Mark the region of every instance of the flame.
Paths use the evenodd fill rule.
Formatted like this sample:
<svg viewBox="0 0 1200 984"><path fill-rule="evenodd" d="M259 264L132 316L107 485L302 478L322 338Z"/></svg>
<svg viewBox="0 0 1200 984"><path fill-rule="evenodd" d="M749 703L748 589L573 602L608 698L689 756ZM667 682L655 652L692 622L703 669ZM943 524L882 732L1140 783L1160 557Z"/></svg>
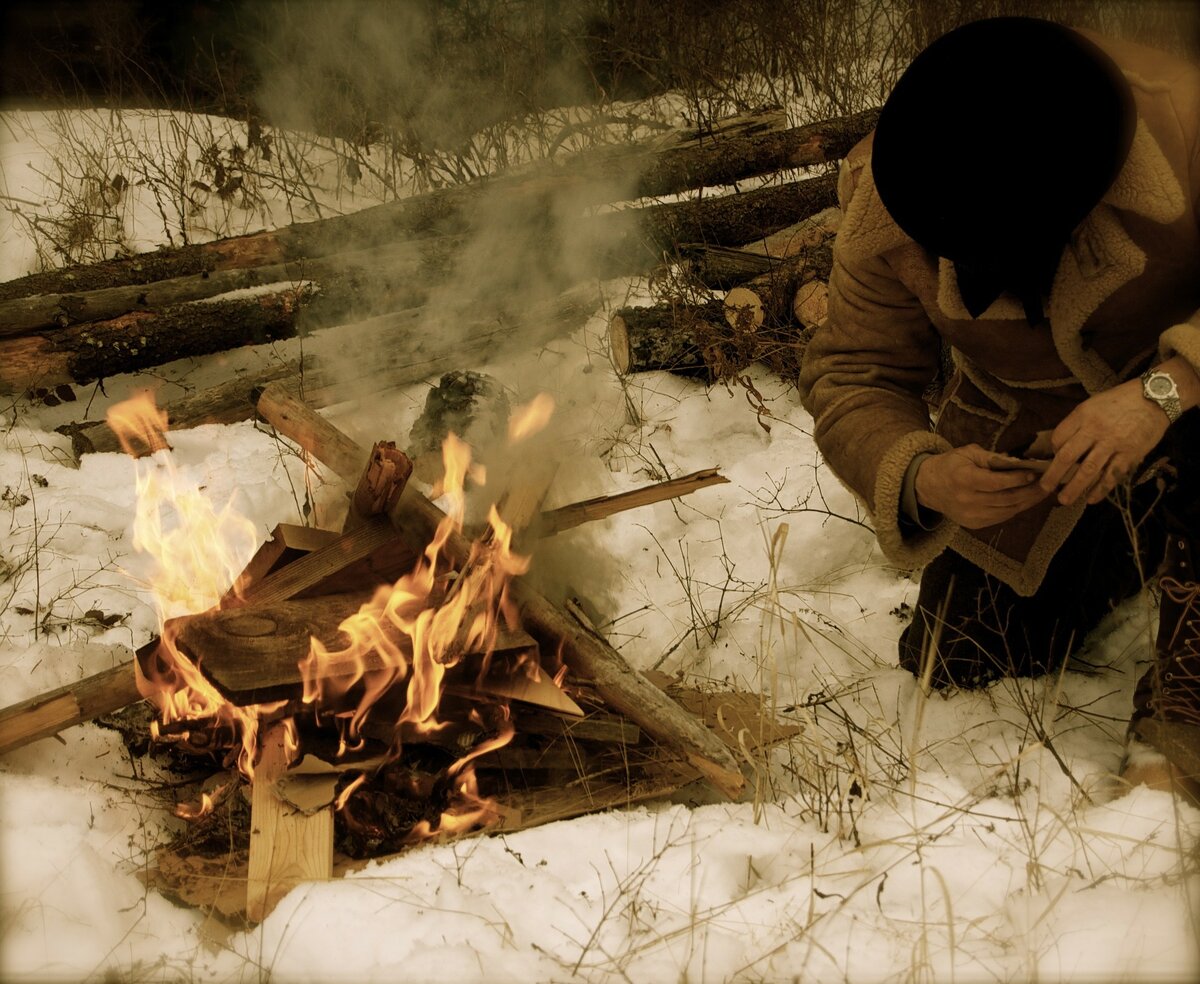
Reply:
<svg viewBox="0 0 1200 984"><path fill-rule="evenodd" d="M212 812L215 806L214 798L207 793L202 793L200 803L198 807L185 803L180 803L175 807L174 815L182 819L192 821L200 818Z"/></svg>
<svg viewBox="0 0 1200 984"><path fill-rule="evenodd" d="M216 605L237 578L258 544L255 526L235 511L232 501L217 509L196 484L184 479L175 468L165 438L166 414L156 408L152 394L144 393L111 408L106 421L129 453L140 443L154 452L135 462L137 497L133 544L136 551L148 554L155 561L150 587L159 619L160 645L152 658L136 665L138 690L158 706L162 726L204 719L214 728L228 728L241 739L238 766L247 777L252 775L260 707L238 708L227 701L176 648L176 632L167 628L168 619L206 610ZM187 740L187 730L171 734L176 740Z"/></svg>
<svg viewBox="0 0 1200 984"><path fill-rule="evenodd" d="M511 415L508 424L508 438L510 444L514 444L543 430L551 418L555 405L553 398L549 394L539 393L529 403L517 408Z"/></svg>
<svg viewBox="0 0 1200 984"><path fill-rule="evenodd" d="M120 442L124 451L135 458L147 453L152 454L161 450L169 450L166 434L168 427L167 411L158 409L153 394L149 391L142 391L131 398L113 406L106 415L108 425ZM135 441L140 442L140 448Z"/></svg>
<svg viewBox="0 0 1200 984"><path fill-rule="evenodd" d="M502 626L517 628L517 611L509 593L510 579L527 571L530 559L512 552L513 531L491 506L486 533L472 545L466 562L456 574L445 556L447 543L462 530L465 512L464 485L468 478L482 485L487 475L471 460L470 447L451 433L443 446L444 476L435 494L446 501L446 514L411 572L376 594L338 626L349 642L336 650L314 638L300 663L304 702L323 721L331 718L339 730L339 755L363 745L363 725L371 713L382 714L381 698L395 691L406 698L400 711L389 701L393 759L400 755L405 742L438 733L453 724L438 717L447 674L469 656L479 659L478 677L487 674ZM182 481L166 451L166 417L145 394L111 409L108 422L130 454L140 441L154 453L136 463L138 505L133 545L157 563L151 585L159 615L161 643L153 657L138 667L138 687L161 711L154 735L187 741L194 725L197 736L236 735L238 770L249 779L253 775L259 731L287 702L239 708L223 698L179 650L167 620L242 599L228 586L237 584L258 540L253 524L236 514L231 502L217 509L196 485ZM436 824L422 822L409 833L410 841L449 835L497 820L500 808L480 794L473 763L480 756L509 742L515 732L505 706L500 707L502 723L497 732L461 756L446 772L455 796ZM546 427L554 402L543 394L512 414L509 437L517 442ZM299 739L294 719L284 718L284 745L289 763L300 757ZM214 809L212 797L204 796L198 807L182 806L180 816L199 817ZM365 772L340 793L335 806L340 810L366 779ZM479 712L472 712L474 723L487 730Z"/></svg>
<svg viewBox="0 0 1200 984"><path fill-rule="evenodd" d="M461 530L465 511L464 481L472 472L470 447L452 434L443 445L444 476L440 490L448 501L447 513L413 570L390 587L384 587L339 626L350 642L340 650L331 650L314 637L300 667L304 683L303 702L321 707L343 708L350 693L357 695L353 710L335 711L346 747L361 741L362 725L384 694L401 684L406 686L405 706L392 720L395 735L392 754L398 757L404 741L438 732L449 724L438 717L446 673L471 653L482 656L480 674L487 671L501 624L517 625L517 613L507 591L511 578L528 570L529 559L511 551L512 530L491 506L487 533L473 544L467 561L448 587L443 554L449 538ZM436 830L426 822L409 835L419 839L492 822L500 813L479 795L471 760L512 739L513 729L507 719L500 732L454 762L447 775L455 782L457 802L445 812ZM351 785L338 800L343 806L355 787Z"/></svg>
<svg viewBox="0 0 1200 984"><path fill-rule="evenodd" d="M367 778L367 773L363 772L344 788L335 800L334 807L335 811L341 811L345 806L350 797L360 786L364 784Z"/></svg>

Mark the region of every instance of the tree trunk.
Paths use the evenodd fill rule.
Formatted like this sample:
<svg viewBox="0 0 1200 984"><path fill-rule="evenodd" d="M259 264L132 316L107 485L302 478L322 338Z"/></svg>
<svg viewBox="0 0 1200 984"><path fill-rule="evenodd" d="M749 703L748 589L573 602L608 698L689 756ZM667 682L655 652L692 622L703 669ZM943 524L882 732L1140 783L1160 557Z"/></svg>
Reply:
<svg viewBox="0 0 1200 984"><path fill-rule="evenodd" d="M212 424L230 424L253 417L253 393L275 380L282 380L299 389L302 367L298 359L272 366L255 373L237 377L217 385L171 402L166 407L170 429L177 430ZM112 452L121 450L121 443L104 419L64 425L57 430L71 438L74 454L77 459L88 453ZM313 359L307 358L304 364L305 371L311 370ZM323 406L328 404L316 400L315 405Z"/></svg>
<svg viewBox="0 0 1200 984"><path fill-rule="evenodd" d="M207 354L239 346L292 337L299 331L301 310L313 300L313 289L302 287L242 300L196 302L165 308L161 313L135 312L108 321L70 326L44 335L0 340L0 394L83 382L158 365L181 357ZM596 215L563 229L564 241L531 239L515 246L524 262L540 265L539 278L552 284L584 269L592 276L608 277L645 271L680 242L740 243L755 239L828 207L836 193L833 176L744 193ZM326 303L317 291L316 309L327 303L337 309L339 294ZM531 275L520 263L511 276ZM514 281L510 287L515 295L521 285ZM352 286L341 296L353 298Z"/></svg>
<svg viewBox="0 0 1200 984"><path fill-rule="evenodd" d="M48 388L64 384L80 384L169 362L184 357L209 354L249 344L259 344L295 336L297 317L309 289L301 287L239 300L218 300L176 305L155 313L131 313L106 321L81 324L47 334L0 340L0 393L18 393L38 387Z"/></svg>
<svg viewBox="0 0 1200 984"><path fill-rule="evenodd" d="M435 316L423 308L383 315L353 326L318 333L307 343L303 372L303 397L310 406L323 407L340 400L364 398L387 389L414 383L449 370L492 361L516 344L540 345L580 326L600 303L595 287L586 285L567 291L552 300L533 304L514 318L501 311L486 319L458 323L443 331L426 331L424 324ZM284 381L295 396L301 392L301 377L298 366L291 362L231 381L166 405L172 431L212 423L232 423L254 417L255 390L275 381ZM77 454L119 450L121 446L104 421L60 427L71 438ZM343 354L345 350L372 353L370 368L350 378Z"/></svg>
<svg viewBox="0 0 1200 984"><path fill-rule="evenodd" d="M741 193L607 213L596 216L584 232L592 236L599 275L610 276L639 272L661 261L664 253L674 257L682 243L703 243L734 246L754 241L822 211L836 203L836 176L830 175Z"/></svg>
<svg viewBox="0 0 1200 984"><path fill-rule="evenodd" d="M730 119L715 133L696 132L677 145L639 148L617 147L582 153L554 166L554 174L588 181L600 189L606 184L617 192L623 185L628 191L619 197L657 197L675 194L689 189L733 184L746 178L839 160L874 128L879 110L870 110L856 115L793 128L783 128L782 113L756 113ZM631 174L637 178L630 186Z"/></svg>
<svg viewBox="0 0 1200 984"><path fill-rule="evenodd" d="M727 290L775 268L782 261L800 254L810 255L823 246L829 248L840 220L840 210L830 208L759 240L735 248L703 244L691 244L681 247L687 261L689 274L693 280L711 289Z"/></svg>

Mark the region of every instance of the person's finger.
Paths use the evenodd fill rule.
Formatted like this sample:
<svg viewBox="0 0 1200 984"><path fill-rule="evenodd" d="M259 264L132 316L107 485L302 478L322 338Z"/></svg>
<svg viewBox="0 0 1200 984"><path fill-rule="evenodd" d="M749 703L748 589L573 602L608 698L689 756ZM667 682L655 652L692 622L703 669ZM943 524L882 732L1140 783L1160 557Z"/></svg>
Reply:
<svg viewBox="0 0 1200 984"><path fill-rule="evenodd" d="M1112 450L1108 448L1094 447L1080 463L1075 475L1065 484L1059 493L1058 500L1063 505L1070 505L1102 478L1113 454Z"/></svg>
<svg viewBox="0 0 1200 984"><path fill-rule="evenodd" d="M999 471L988 468L981 468L975 477L975 487L980 491L992 493L1026 487L1035 482L1038 476L1035 472L1020 470L1011 471L1007 470Z"/></svg>
<svg viewBox="0 0 1200 984"><path fill-rule="evenodd" d="M1118 453L1109 462L1101 479L1089 494L1087 500L1089 505L1097 504L1110 494L1119 484L1127 480L1132 472L1133 467L1129 456Z"/></svg>
<svg viewBox="0 0 1200 984"><path fill-rule="evenodd" d="M1068 471L1086 455L1094 445L1094 440L1081 430L1074 434L1061 445L1049 467L1043 475L1040 484L1049 493L1069 480L1067 476Z"/></svg>

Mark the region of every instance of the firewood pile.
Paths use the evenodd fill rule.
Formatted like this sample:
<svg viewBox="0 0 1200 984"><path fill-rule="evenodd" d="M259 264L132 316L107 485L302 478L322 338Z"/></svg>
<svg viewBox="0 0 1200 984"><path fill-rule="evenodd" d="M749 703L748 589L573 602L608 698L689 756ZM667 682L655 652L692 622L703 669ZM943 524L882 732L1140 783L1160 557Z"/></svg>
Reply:
<svg viewBox="0 0 1200 984"><path fill-rule="evenodd" d="M757 358L786 374L794 374L802 330L822 317L821 283L829 276L829 240L834 230L835 175L762 181L778 172L835 162L874 127L876 112L789 128L783 111L769 108L719 121L700 131L670 131L642 145L614 145L343 215L237 237L25 277L0 285L0 395L24 395L53 404L77 400L77 386L186 357L303 335L344 337L354 327L354 344L388 352L355 382L363 396L493 357L511 338L538 345L579 325L595 308L595 291L578 286L581 267L594 279L670 270L687 285L664 288L661 305L615 312L610 333L619 370L668 369L723 377ZM480 305L449 334L428 329L435 312L425 302L458 273L463 250L478 232L479 213L499 196L528 221L521 259L559 294L508 310L521 284L509 284L495 311ZM254 412L252 392L276 380L295 387L302 372L307 402L319 408L334 400L333 357L311 344L298 356L167 405L173 429L248 419ZM68 426L78 452L116 450L119 442L102 421L81 421ZM561 225L564 200L579 212L569 223L573 261L562 261ZM728 194L689 196L690 190L749 181L758 186Z"/></svg>

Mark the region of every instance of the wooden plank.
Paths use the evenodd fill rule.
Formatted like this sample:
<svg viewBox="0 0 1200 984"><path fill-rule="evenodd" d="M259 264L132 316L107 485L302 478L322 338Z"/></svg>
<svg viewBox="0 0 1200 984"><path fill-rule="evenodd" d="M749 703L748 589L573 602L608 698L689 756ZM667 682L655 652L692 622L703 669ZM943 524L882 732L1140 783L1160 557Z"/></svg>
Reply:
<svg viewBox="0 0 1200 984"><path fill-rule="evenodd" d="M289 551L292 558L320 548L337 539L337 534L331 531L279 523L274 529L269 539L261 545L235 581L234 585L222 598L220 604L223 608L234 604L259 584L273 571L289 561Z"/></svg>
<svg viewBox="0 0 1200 984"><path fill-rule="evenodd" d="M719 484L727 484L728 480L715 469L705 469L682 477L613 495L597 497L544 512L536 523L536 532L540 535L550 535L627 510L687 495L700 489Z"/></svg>
<svg viewBox="0 0 1200 984"><path fill-rule="evenodd" d="M194 662L209 681L229 700L241 706L298 697L302 684L300 665L310 651L310 639L316 638L331 651L344 647L348 641L337 626L371 597L370 593L354 593L259 605L182 617L167 622L167 631L175 632L181 653ZM386 668L382 657L372 650L359 661L324 662L319 674L322 679L356 674L362 669L373 670ZM500 629L496 641L496 654L523 652L537 647L533 639L524 633ZM407 654L410 640L398 631L392 632L392 641Z"/></svg>
<svg viewBox="0 0 1200 984"><path fill-rule="evenodd" d="M277 794L276 784L288 766L284 724L275 724L263 736L253 781L249 863L247 882L247 916L254 921L262 921L291 889L304 882L330 880L333 868L333 809L331 805L308 815L284 803Z"/></svg>
<svg viewBox="0 0 1200 984"><path fill-rule="evenodd" d="M369 557L378 550L396 541L398 535L386 517L376 517L367 520L347 533L320 538L324 545L281 567L268 575L254 586L251 598L255 604L264 605L293 598L302 592L318 585L334 574L351 564Z"/></svg>

